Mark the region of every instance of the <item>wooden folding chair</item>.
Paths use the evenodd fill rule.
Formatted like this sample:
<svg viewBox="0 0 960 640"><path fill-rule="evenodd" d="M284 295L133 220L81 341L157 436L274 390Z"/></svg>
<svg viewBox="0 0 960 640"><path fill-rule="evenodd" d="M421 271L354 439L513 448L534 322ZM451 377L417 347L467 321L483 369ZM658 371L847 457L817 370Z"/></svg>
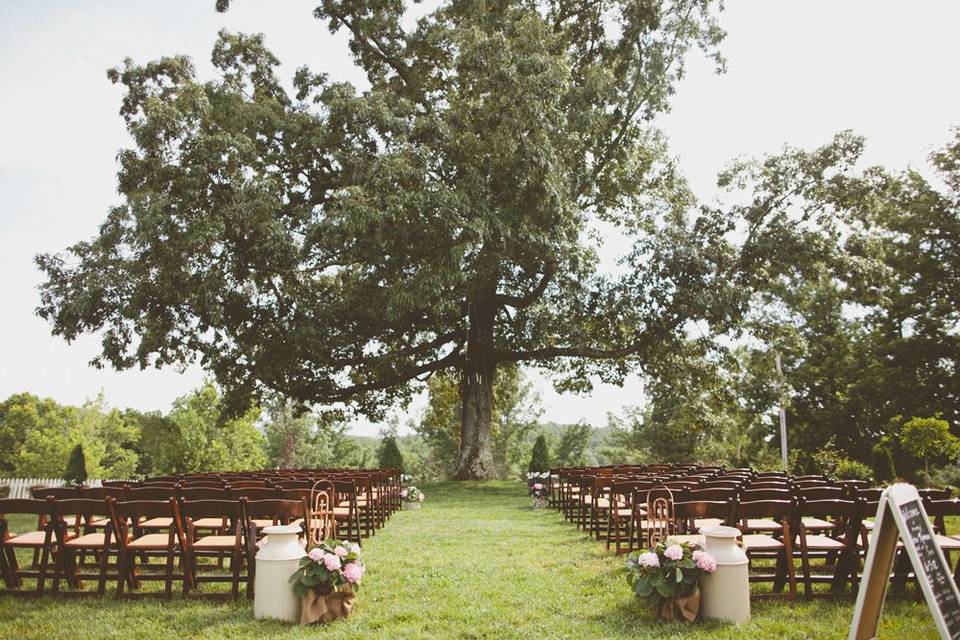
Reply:
<svg viewBox="0 0 960 640"><path fill-rule="evenodd" d="M141 581L163 581L165 598L172 598L173 580L189 580L189 575L185 570L178 574L174 574L174 563L185 541L179 536L183 526L178 524L178 510L176 498L171 497L166 500L141 500L119 501L107 497L112 523L120 545L119 562L119 575L117 585L117 598L125 597L125 587L129 586L132 591L139 590ZM166 559L162 575L138 571L137 556L141 557L142 563L139 568L149 567L150 555L159 555ZM169 521L166 533L142 533L141 523L163 518Z"/></svg>
<svg viewBox="0 0 960 640"><path fill-rule="evenodd" d="M53 584L53 591L58 592L61 578L65 578L71 589L82 589L84 579L97 579L97 594L101 596L105 594L106 582L109 577L119 578L119 544L115 536L106 499L73 498L56 501L54 506L56 514L56 528L59 550ZM97 560L97 573L83 573L83 557L89 551ZM107 574L111 566L117 571L112 575ZM78 535L69 535L79 526ZM109 558L114 557L114 563L110 565Z"/></svg>
<svg viewBox="0 0 960 640"><path fill-rule="evenodd" d="M862 503L854 500L826 500L801 501L797 506L799 521L796 532L798 543L794 546L800 553L803 571L805 599L813 598L813 582L830 582L832 592L840 592L848 581L855 590L857 583L859 560L857 544L862 516ZM834 567L830 574L813 574L811 560L820 557L825 559L824 568ZM830 524L830 529L825 529L820 526L821 521ZM807 525L811 521L818 523L813 527Z"/></svg>
<svg viewBox="0 0 960 640"><path fill-rule="evenodd" d="M771 582L773 593L779 592L785 584L789 585L789 598L794 599L797 591L793 555L793 545L792 524L797 517L794 499L742 501L742 497L735 505L735 518L742 533L741 544L750 564L748 568L750 582ZM775 560L775 569L773 573L755 573L753 563L755 559ZM750 529L749 522L763 523L756 528ZM766 523L773 523L772 527Z"/></svg>
<svg viewBox="0 0 960 640"><path fill-rule="evenodd" d="M53 497L44 500L32 499L0 499L0 570L8 593L28 594L20 589L24 578L36 578L35 594L43 594L50 566L50 558L55 558L57 537L54 524ZM34 515L38 517L39 526L38 530L17 534L12 531L7 515ZM20 567L16 555L16 549L29 549L39 556L35 569L24 569Z"/></svg>
<svg viewBox="0 0 960 640"><path fill-rule="evenodd" d="M237 500L206 499L194 500L183 499L179 504L181 529L180 536L184 541L182 552L184 570L190 577L183 582L185 596L192 590L198 590L201 583L212 582L216 583L227 582L231 583L231 594L234 599L238 598L241 578L241 570L245 556L245 518L242 504ZM228 554L230 559L230 575L213 573L209 574L201 573L198 556L213 555L219 560ZM212 535L201 535L201 530L209 528L208 523L216 521L218 532ZM247 593L253 588L247 579Z"/></svg>
<svg viewBox="0 0 960 640"><path fill-rule="evenodd" d="M271 520L274 525L288 525L298 520L302 523L301 528L304 535L306 535L305 523L309 512L305 500L272 499L260 500L249 500L241 497L240 502L244 514L245 530L245 538L248 572L248 597L252 597L255 581L256 563L255 559L257 547L263 542L263 538L258 538L260 528L254 523L258 520Z"/></svg>

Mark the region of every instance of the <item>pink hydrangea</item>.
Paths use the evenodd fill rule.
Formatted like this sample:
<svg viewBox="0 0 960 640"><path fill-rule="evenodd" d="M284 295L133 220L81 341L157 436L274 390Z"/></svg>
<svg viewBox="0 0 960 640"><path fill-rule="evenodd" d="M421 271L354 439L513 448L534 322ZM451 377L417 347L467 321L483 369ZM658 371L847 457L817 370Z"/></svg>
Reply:
<svg viewBox="0 0 960 640"><path fill-rule="evenodd" d="M710 554L700 550L693 551L692 557L698 568L707 573L711 573L715 571L717 567L717 560Z"/></svg>
<svg viewBox="0 0 960 640"><path fill-rule="evenodd" d="M310 550L307 555L310 559L315 562L320 562L324 555L324 551L319 547L315 547Z"/></svg>
<svg viewBox="0 0 960 640"><path fill-rule="evenodd" d="M539 491L543 489L544 485L541 483L536 483L534 484L533 485L533 489Z"/></svg>
<svg viewBox="0 0 960 640"><path fill-rule="evenodd" d="M328 571L335 571L340 570L342 565L340 557L334 554L328 553L323 556L323 561L324 565Z"/></svg>
<svg viewBox="0 0 960 640"><path fill-rule="evenodd" d="M423 502L425 498L425 495L422 493L420 493L417 498L418 502Z"/></svg>
<svg viewBox="0 0 960 640"><path fill-rule="evenodd" d="M637 558L637 564L641 567L659 567L660 563L659 558L656 553L650 552L649 551L640 554Z"/></svg>
<svg viewBox="0 0 960 640"><path fill-rule="evenodd" d="M671 560L678 561L683 558L683 551L682 547L676 544L672 544L667 546L663 553L665 557Z"/></svg>
<svg viewBox="0 0 960 640"><path fill-rule="evenodd" d="M334 550L334 554L339 557L342 558L349 554L349 550L342 546L337 546Z"/></svg>
<svg viewBox="0 0 960 640"><path fill-rule="evenodd" d="M358 562L350 562L344 567L343 572L344 577L350 584L356 584L360 582L365 571L364 565Z"/></svg>
<svg viewBox="0 0 960 640"><path fill-rule="evenodd" d="M405 489L403 489L400 493L401 498L406 498L408 494L408 491Z"/></svg>

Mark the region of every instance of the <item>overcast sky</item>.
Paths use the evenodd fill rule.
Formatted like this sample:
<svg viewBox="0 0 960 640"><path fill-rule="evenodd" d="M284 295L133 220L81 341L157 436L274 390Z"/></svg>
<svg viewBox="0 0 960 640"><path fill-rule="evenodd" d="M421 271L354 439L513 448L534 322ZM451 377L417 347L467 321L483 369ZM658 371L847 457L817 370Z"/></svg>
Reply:
<svg viewBox="0 0 960 640"><path fill-rule="evenodd" d="M283 64L281 72L287 78L303 63L336 79L357 80L342 37L334 37L310 14L315 2L236 0L229 14L216 14L213 0L128 0L71 2L0 0L0 398L25 390L66 403L80 403L102 390L111 406L167 410L171 401L199 383L200 370L99 371L86 366L99 347L95 336L69 344L51 336L47 324L34 315L40 276L31 259L36 253L56 251L94 234L110 205L117 203L115 153L128 142L118 110L121 92L106 79L105 70L130 57L141 63L170 53L192 56L203 79L210 78L209 52L219 29L265 33L266 41ZM673 101L673 110L659 121L699 198L716 198L715 176L732 158L774 152L786 144L809 147L827 142L836 131L849 128L868 136L867 161L892 167L924 166L928 152L947 141L950 128L960 124L960 83L956 82L960 50L960 1L730 0L721 21L729 34L722 48L730 64L727 74L715 76L709 63L694 57ZM585 418L599 427L609 412L642 401L642 388L635 379L622 388L600 386L588 397L555 394L545 380L536 377L547 419L566 422ZM355 433L373 435L376 425L357 425Z"/></svg>

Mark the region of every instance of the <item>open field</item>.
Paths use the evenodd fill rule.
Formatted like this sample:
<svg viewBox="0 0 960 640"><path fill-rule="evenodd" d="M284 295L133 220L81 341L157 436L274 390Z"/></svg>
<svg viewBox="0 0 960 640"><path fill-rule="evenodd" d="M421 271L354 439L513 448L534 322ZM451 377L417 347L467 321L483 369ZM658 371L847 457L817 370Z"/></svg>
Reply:
<svg viewBox="0 0 960 640"><path fill-rule="evenodd" d="M119 602L111 598L44 598L36 601L0 596L0 638L26 640L56 637L107 638L146 640L157 638L231 638L425 639L430 638L475 639L686 638L698 640L844 638L851 618L852 598L806 602L755 602L753 622L741 627L701 622L691 627L656 623L633 600L624 578L622 559L606 552L603 545L586 538L553 511L532 512L522 484L486 481L482 483L452 483L426 488L427 501L423 510L396 514L385 529L363 544L368 570L352 617L324 628L301 628L254 620L248 601L232 604L176 599L169 603L156 598ZM933 623L923 602L889 601L885 608L880 638L937 638Z"/></svg>

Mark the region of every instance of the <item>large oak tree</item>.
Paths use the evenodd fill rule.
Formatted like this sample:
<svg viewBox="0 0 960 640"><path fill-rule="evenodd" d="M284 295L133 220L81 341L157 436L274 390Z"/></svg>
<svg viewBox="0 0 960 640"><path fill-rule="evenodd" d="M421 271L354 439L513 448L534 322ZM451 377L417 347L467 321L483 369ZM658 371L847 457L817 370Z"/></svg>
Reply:
<svg viewBox="0 0 960 640"><path fill-rule="evenodd" d="M94 363L126 368L201 362L223 386L237 412L263 391L276 390L306 404L342 402L374 418L411 395L420 381L441 370L459 371L462 421L457 478L484 478L493 475L490 441L493 381L499 365L516 362L551 370L560 389L586 391L592 378L617 383L633 370L655 371L657 360L684 338L692 320L721 326L737 313L763 258L763 219L750 220L745 243L734 246L728 238L738 221L708 209L697 212L652 120L665 110L689 50L698 48L722 65L716 47L723 37L710 0L450 0L412 22L401 0L324 0L314 13L333 32L347 32L351 52L369 84L362 89L303 68L285 85L275 74L278 62L259 36L222 33L212 52L217 78L199 81L189 58L176 56L141 65L128 61L108 76L126 88L121 110L135 145L119 154L119 189L125 201L111 210L95 238L37 260L47 276L39 312L68 341L83 332L102 332L102 352ZM600 261L602 240L615 235L629 247L611 269Z"/></svg>

